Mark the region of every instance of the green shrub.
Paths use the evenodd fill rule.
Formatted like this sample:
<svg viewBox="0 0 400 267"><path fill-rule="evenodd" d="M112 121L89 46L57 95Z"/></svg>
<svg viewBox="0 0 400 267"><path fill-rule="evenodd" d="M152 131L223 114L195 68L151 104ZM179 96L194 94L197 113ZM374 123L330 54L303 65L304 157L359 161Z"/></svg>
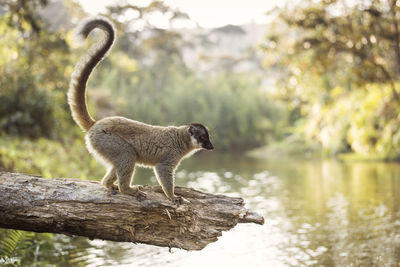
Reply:
<svg viewBox="0 0 400 267"><path fill-rule="evenodd" d="M52 99L49 93L44 90L38 89L34 81L34 77L30 75L29 71L20 71L9 75L0 75L0 82L1 86L0 95L0 130L13 135L24 136L32 138L36 138L41 136L50 137L55 127L55 121L53 115Z"/></svg>

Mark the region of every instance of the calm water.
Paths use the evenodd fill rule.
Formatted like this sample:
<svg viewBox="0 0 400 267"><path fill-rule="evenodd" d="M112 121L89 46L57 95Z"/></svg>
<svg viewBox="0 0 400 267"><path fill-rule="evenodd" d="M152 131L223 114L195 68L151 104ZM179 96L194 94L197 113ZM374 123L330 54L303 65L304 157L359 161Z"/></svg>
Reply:
<svg viewBox="0 0 400 267"><path fill-rule="evenodd" d="M260 213L265 217L265 224L261 226L253 224L243 224L224 234L218 241L209 245L203 251L191 252L173 249L171 254L167 248L95 240L91 241L85 238L71 238L56 234L59 249L63 254L64 264L80 262L85 266L221 266L357 266L400 266L400 163L343 163L336 161L320 161L284 159L278 160L259 160L241 157L215 155L211 153L204 153L186 160L178 170L176 180L178 185L192 187L212 193L222 193L234 196L242 196L246 201L247 207ZM138 183L157 184L150 170L141 169L138 173Z"/></svg>

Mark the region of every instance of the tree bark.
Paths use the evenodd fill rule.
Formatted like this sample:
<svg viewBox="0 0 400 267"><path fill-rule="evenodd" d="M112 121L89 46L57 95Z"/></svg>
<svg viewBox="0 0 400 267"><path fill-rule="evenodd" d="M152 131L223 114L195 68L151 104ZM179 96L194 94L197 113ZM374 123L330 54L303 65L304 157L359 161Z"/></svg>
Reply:
<svg viewBox="0 0 400 267"><path fill-rule="evenodd" d="M160 187L143 186L143 190L147 195L145 199L139 200L133 196L123 195L116 191L108 190L98 182L61 178L45 179L38 176L5 172L0 172L0 227L38 232L48 232L82 236L107 240L150 244L158 246L181 248L187 250L200 250L210 243L215 242L222 232L231 229L238 223L251 223L264 224L264 218L256 213L250 211L244 208L244 199L205 193L189 188L175 187L176 194L185 198L191 202L177 205L166 198Z"/></svg>

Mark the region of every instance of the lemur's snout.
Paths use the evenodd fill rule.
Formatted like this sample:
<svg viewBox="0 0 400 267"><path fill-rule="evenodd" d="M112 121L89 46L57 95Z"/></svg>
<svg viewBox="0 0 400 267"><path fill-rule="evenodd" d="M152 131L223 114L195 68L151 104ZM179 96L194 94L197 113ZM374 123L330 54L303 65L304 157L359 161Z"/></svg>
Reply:
<svg viewBox="0 0 400 267"><path fill-rule="evenodd" d="M211 142L208 141L207 143L203 144L203 148L207 149L208 150L213 150L214 148L214 147Z"/></svg>

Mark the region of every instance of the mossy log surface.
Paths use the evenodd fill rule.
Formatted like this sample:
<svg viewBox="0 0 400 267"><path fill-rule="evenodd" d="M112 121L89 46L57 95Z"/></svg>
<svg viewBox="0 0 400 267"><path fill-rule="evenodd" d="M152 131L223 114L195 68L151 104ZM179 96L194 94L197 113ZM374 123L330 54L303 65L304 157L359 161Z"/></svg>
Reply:
<svg viewBox="0 0 400 267"><path fill-rule="evenodd" d="M189 250L200 250L210 243L216 241L223 231L227 231L240 223L249 223L264 224L264 218L256 213L250 211L245 208L243 199L219 195L210 194L189 188L179 187L175 188L176 195L181 196L191 202L178 205L168 200L163 193L160 187L143 186L143 190L147 195L145 199L140 200L132 196L123 195L116 191L110 191L97 182L66 178L59 178L47 179L32 175L4 172L0 172L0 227L38 232L47 232L83 236L93 239L99 239L126 242L142 243L167 247L174 247Z"/></svg>

